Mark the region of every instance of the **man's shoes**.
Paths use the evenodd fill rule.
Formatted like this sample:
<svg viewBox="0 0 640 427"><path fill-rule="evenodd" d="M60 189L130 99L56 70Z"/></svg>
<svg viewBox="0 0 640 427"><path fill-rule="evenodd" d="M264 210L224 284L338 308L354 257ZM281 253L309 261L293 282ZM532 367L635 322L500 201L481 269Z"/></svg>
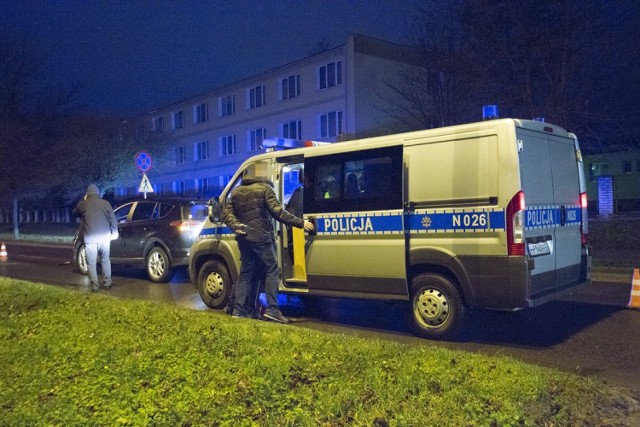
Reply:
<svg viewBox="0 0 640 427"><path fill-rule="evenodd" d="M232 316L234 318L249 318L249 316L245 313L241 311L235 310L234 309Z"/></svg>
<svg viewBox="0 0 640 427"><path fill-rule="evenodd" d="M91 284L90 287L90 291L93 292L98 292L99 288L99 286L94 284Z"/></svg>
<svg viewBox="0 0 640 427"><path fill-rule="evenodd" d="M288 319L283 315L279 309L269 309L269 308L264 312L263 316L267 319L280 323L286 324L290 323L289 319Z"/></svg>
<svg viewBox="0 0 640 427"><path fill-rule="evenodd" d="M228 304L223 310L226 314L231 315L233 314L233 306L232 304Z"/></svg>
<svg viewBox="0 0 640 427"><path fill-rule="evenodd" d="M111 290L112 286L113 285L108 285L110 286L104 286L104 290L108 291Z"/></svg>

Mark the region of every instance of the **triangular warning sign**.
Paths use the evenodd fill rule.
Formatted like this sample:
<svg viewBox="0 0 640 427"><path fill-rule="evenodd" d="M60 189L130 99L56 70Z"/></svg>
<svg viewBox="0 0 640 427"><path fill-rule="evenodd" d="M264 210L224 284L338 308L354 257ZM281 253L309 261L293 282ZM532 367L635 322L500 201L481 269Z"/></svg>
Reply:
<svg viewBox="0 0 640 427"><path fill-rule="evenodd" d="M143 174L143 177L139 187L139 192L144 193L150 193L154 192L154 190L146 174Z"/></svg>

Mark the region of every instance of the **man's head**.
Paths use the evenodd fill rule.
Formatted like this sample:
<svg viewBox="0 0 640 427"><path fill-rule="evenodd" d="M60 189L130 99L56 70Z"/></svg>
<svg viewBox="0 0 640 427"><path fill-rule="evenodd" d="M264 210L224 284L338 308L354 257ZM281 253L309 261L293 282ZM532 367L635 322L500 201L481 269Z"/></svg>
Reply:
<svg viewBox="0 0 640 427"><path fill-rule="evenodd" d="M262 178L269 178L269 166L267 162L255 162L250 165L245 170L243 174L243 178L247 179Z"/></svg>
<svg viewBox="0 0 640 427"><path fill-rule="evenodd" d="M94 184L93 183L88 186L86 194L89 195L90 195L94 194L99 196L100 194L98 187Z"/></svg>

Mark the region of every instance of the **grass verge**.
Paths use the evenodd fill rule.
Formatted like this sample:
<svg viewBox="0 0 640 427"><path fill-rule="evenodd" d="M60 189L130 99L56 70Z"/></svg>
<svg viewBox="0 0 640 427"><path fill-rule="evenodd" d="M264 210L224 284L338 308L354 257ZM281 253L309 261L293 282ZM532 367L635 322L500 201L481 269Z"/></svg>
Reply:
<svg viewBox="0 0 640 427"><path fill-rule="evenodd" d="M626 425L623 420L638 404L629 391L612 388L598 381L522 363L512 359L432 347L428 344L406 344L320 332L265 322L231 318L219 312L190 310L152 302L123 300L101 294L84 293L30 282L0 278L0 417L3 425L36 425L309 426Z"/></svg>

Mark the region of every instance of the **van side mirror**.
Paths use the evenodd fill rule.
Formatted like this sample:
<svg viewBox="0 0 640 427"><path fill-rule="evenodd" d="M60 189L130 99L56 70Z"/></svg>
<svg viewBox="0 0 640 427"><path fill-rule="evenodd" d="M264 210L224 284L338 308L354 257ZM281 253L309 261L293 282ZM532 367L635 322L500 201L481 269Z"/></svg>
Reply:
<svg viewBox="0 0 640 427"><path fill-rule="evenodd" d="M208 202L207 210L207 214L210 221L215 223L220 221L221 212L220 205L218 197L212 197Z"/></svg>

